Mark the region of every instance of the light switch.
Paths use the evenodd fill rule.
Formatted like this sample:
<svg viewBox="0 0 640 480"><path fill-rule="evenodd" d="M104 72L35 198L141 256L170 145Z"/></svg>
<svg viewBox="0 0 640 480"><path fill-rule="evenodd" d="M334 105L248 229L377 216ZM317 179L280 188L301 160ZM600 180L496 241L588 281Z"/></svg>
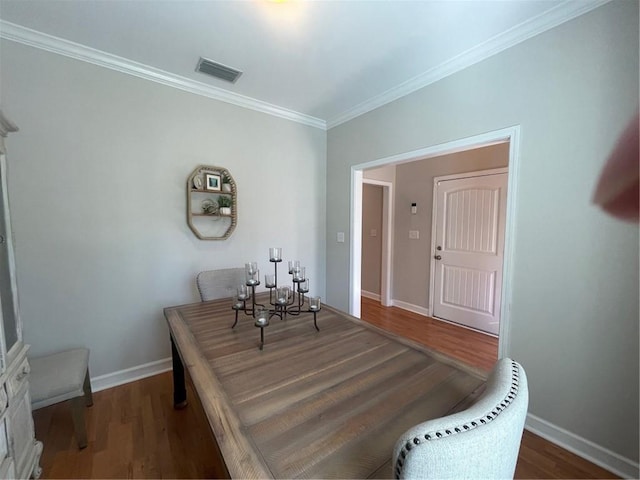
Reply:
<svg viewBox="0 0 640 480"><path fill-rule="evenodd" d="M409 239L419 239L419 231L409 231Z"/></svg>
<svg viewBox="0 0 640 480"><path fill-rule="evenodd" d="M345 236L344 232L337 232L337 242L340 243L344 243L345 241Z"/></svg>
<svg viewBox="0 0 640 480"><path fill-rule="evenodd" d="M375 229L371 229L370 234L371 237L376 237L377 235L377 230Z"/></svg>

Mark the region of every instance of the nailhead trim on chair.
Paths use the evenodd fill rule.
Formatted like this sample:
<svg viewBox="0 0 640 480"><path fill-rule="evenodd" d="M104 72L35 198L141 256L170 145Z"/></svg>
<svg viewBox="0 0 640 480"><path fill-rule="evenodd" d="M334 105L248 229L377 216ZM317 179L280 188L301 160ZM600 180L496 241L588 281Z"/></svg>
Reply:
<svg viewBox="0 0 640 480"><path fill-rule="evenodd" d="M461 428L465 431L472 429L485 424L496 417L516 398L519 387L519 368L517 363L512 360L512 378L510 391L500 404L495 406L491 411L480 418L452 429L447 429L443 431L438 431L424 435L424 440L431 441L439 439L443 437L462 432ZM420 437L414 437L412 441L408 441L402 449L396 462L395 473L395 478L399 479L402 472L404 461L408 453L413 447L421 444L422 440Z"/></svg>

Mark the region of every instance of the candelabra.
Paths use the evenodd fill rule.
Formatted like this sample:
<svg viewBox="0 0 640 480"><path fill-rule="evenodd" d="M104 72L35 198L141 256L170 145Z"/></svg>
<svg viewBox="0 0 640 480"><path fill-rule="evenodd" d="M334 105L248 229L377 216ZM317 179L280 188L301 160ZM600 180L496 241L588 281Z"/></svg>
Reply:
<svg viewBox="0 0 640 480"><path fill-rule="evenodd" d="M272 317L276 316L283 320L289 315L297 316L303 313L313 313L314 327L319 332L316 315L321 308L320 297L308 297L308 306L305 310L305 296L309 291L309 280L305 275L305 269L298 260L288 262L289 273L292 277L292 286L279 286L278 281L278 264L282 262L282 248L269 248L269 261L274 264L274 273L265 275L265 287L269 289L269 306L256 302L255 289L260 283L260 273L256 262L245 263L245 283L238 286L236 300L232 308L235 312L235 319L232 329L237 325L239 312L252 317L255 321L254 325L260 329L260 351L264 345L264 328L268 326Z"/></svg>

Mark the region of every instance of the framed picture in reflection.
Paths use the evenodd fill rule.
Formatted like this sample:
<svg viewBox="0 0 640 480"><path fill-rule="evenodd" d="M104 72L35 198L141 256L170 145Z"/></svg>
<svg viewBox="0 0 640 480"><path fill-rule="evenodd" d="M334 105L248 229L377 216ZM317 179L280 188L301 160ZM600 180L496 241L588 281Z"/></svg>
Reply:
<svg viewBox="0 0 640 480"><path fill-rule="evenodd" d="M221 179L220 175L216 174L207 173L205 176L205 186L206 190L213 191L221 191Z"/></svg>

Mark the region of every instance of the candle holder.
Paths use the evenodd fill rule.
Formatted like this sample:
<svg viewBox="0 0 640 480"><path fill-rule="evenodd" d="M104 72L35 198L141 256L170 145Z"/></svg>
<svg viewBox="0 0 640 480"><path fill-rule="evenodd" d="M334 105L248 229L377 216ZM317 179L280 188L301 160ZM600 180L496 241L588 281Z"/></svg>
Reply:
<svg viewBox="0 0 640 480"><path fill-rule="evenodd" d="M264 328L269 325L269 310L261 309L258 313L256 317L255 326L260 328L260 350L262 350L264 345Z"/></svg>
<svg viewBox="0 0 640 480"><path fill-rule="evenodd" d="M306 269L300 265L298 260L288 262L288 268L291 278L292 286L278 284L278 263L282 262L282 248L269 248L269 261L274 264L274 273L265 275L265 287L269 289L269 308L262 304L256 303L255 294L255 289L260 283L259 270L256 262L249 262L245 264L245 284L238 286L238 294L232 307L235 312L235 321L231 328L235 328L238 322L239 311L255 319L255 326L260 328L260 351L264 345L264 328L269 325L269 321L272 317L276 316L285 321L288 315L295 316L305 313L313 313L314 324L315 330L320 331L317 322L317 313L321 308L320 297L310 297L307 302L308 308L304 309L306 296L309 291L309 280L306 276Z"/></svg>

